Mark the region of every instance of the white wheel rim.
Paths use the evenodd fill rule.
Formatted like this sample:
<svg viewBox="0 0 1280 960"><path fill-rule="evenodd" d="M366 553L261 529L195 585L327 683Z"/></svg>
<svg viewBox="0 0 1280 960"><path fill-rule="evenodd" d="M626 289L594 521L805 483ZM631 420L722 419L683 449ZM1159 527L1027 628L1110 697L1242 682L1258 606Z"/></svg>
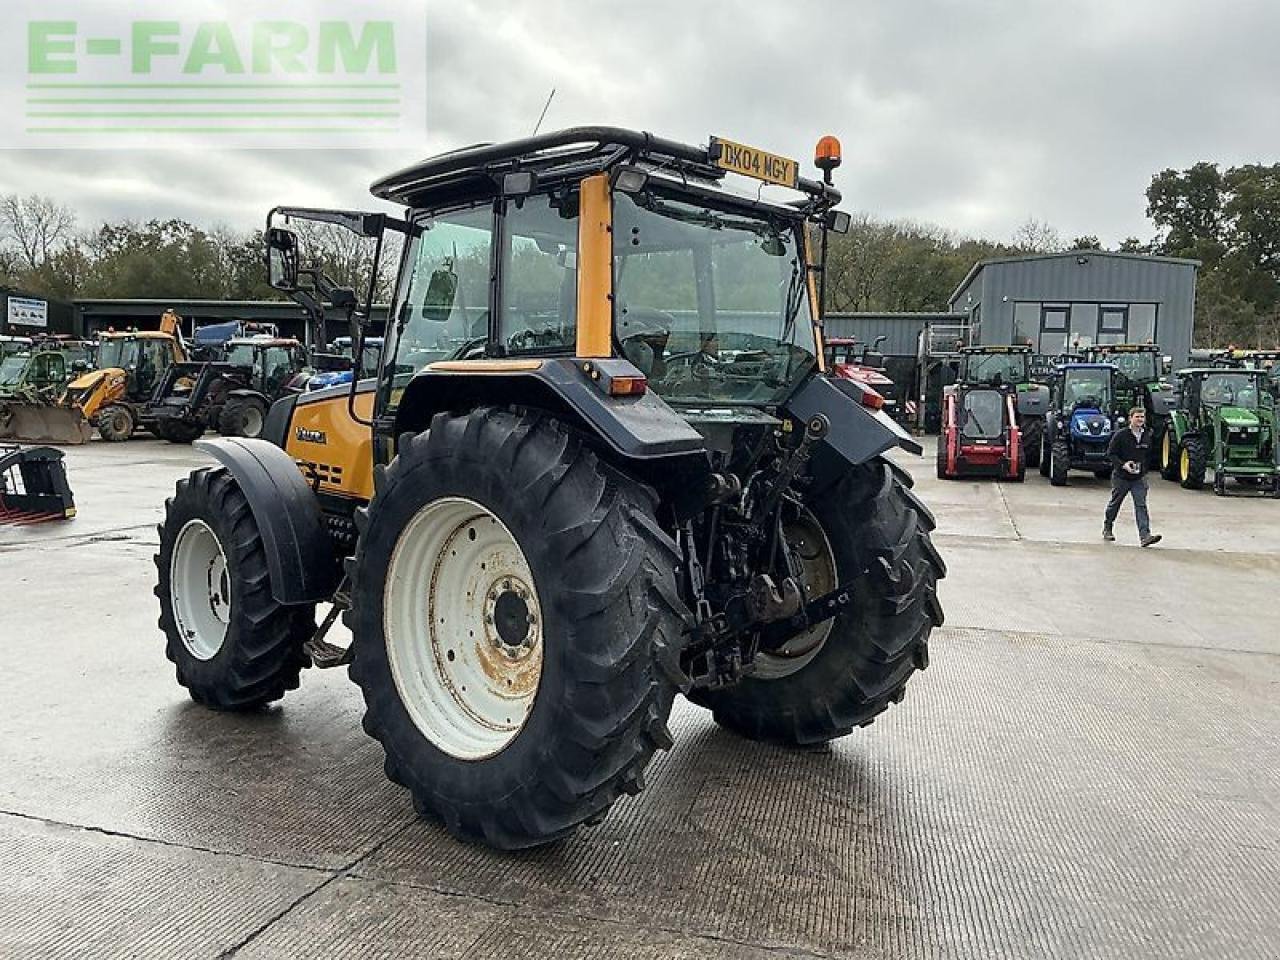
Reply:
<svg viewBox="0 0 1280 960"><path fill-rule="evenodd" d="M469 499L448 497L431 502L419 510L400 535L390 561L384 593L384 629L390 669L402 703L420 732L439 750L462 760L480 760L497 754L517 738L532 709L540 681L544 653L543 622L536 586L527 559L507 527L488 509Z"/></svg>
<svg viewBox="0 0 1280 960"><path fill-rule="evenodd" d="M231 616L231 599L230 577L225 554L217 536L203 520L193 519L185 524L175 540L170 565L170 592L173 614L182 642L190 654L200 660L210 660L218 653L224 643Z"/></svg>
<svg viewBox="0 0 1280 960"><path fill-rule="evenodd" d="M824 530L809 511L805 510L801 517L784 525L784 535L802 569L803 602L807 603L836 589L838 584L834 553ZM759 653L756 657L753 678L764 680L779 679L794 674L809 664L823 648L834 626L834 618L825 621L790 639L775 653Z"/></svg>
<svg viewBox="0 0 1280 960"><path fill-rule="evenodd" d="M250 438L257 438L262 431L264 420L262 413L256 406L249 405L244 408L242 422L243 436Z"/></svg>

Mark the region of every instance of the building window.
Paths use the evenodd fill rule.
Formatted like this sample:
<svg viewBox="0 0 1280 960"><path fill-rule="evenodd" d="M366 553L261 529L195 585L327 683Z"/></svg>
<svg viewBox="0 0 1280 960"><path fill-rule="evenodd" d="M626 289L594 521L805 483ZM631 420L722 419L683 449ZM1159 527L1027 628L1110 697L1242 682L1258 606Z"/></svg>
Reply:
<svg viewBox="0 0 1280 960"><path fill-rule="evenodd" d="M1152 303L1136 303L1129 305L1127 335L1131 338L1129 342L1138 343L1155 343L1157 305Z"/></svg>
<svg viewBox="0 0 1280 960"><path fill-rule="evenodd" d="M1050 355L1068 352L1077 352L1094 345L1156 342L1158 303L1041 302L1021 301L1014 304L1013 343L1032 345L1036 352Z"/></svg>
<svg viewBox="0 0 1280 960"><path fill-rule="evenodd" d="M1016 302L1014 306L1014 343L1021 345L1030 345L1036 347L1039 341L1041 306L1040 302Z"/></svg>

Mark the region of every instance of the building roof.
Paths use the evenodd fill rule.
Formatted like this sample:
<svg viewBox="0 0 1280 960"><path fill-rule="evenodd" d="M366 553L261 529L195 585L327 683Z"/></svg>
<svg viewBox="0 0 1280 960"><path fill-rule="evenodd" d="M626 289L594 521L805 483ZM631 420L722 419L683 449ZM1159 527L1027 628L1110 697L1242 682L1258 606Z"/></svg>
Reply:
<svg viewBox="0 0 1280 960"><path fill-rule="evenodd" d="M1078 249L1057 253L1033 254L1020 256L1000 257L977 261L971 268L948 299L949 304L955 303L960 294L972 281L983 268L989 265L1039 260L1087 257L1100 257L1165 263L1191 266L1197 268L1201 265L1201 261L1193 259L1086 249Z"/></svg>

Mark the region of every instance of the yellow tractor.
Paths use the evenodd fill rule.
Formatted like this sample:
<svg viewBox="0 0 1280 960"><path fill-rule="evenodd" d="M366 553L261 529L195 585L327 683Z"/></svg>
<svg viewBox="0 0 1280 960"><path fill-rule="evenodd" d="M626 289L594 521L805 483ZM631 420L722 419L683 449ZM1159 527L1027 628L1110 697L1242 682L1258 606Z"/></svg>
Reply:
<svg viewBox="0 0 1280 960"><path fill-rule="evenodd" d="M620 795L638 792L653 752L672 745L667 719L678 693L709 711L717 722L749 738L805 746L850 734L902 699L910 677L927 665L930 632L943 621L935 586L946 570L929 536L935 522L888 451L921 447L883 411L884 399L862 382L827 376L823 351L821 278L829 232L849 227L830 177L840 158L834 137L818 142L819 180L801 176L797 162L724 139L696 146L624 129L590 126L444 154L378 181L374 195L406 207L406 215L276 208L266 222L269 282L307 304L328 302L348 314L358 355L372 296L336 286L306 260L292 222L339 224L370 240L374 277L387 234L406 242L377 376L277 400L259 438L198 441L219 464L194 471L167 501L156 560L161 624L178 680L195 700L217 710L255 710L297 687L302 668L347 666L365 696L364 728L384 746L387 776L410 791L416 809L460 837L507 849L547 843L601 818ZM340 614L354 637L346 649L324 639ZM748 190L725 189L732 176L755 178Z"/></svg>
<svg viewBox="0 0 1280 960"><path fill-rule="evenodd" d="M115 442L129 439L141 423L146 406L155 388L173 363L186 361L187 356L180 329L181 318L170 309L162 317L159 331L110 332L100 335L96 369L70 382L59 404L68 423L66 433L71 434L84 419L96 428L102 439Z"/></svg>

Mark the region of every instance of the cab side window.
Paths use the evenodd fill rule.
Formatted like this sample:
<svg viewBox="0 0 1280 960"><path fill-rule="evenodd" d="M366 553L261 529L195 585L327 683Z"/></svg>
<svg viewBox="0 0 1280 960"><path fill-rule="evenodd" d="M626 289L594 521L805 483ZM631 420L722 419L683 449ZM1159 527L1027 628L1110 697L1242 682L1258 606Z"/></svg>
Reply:
<svg viewBox="0 0 1280 960"><path fill-rule="evenodd" d="M576 194L533 195L509 202L505 217L506 231L510 241L505 252L503 267L504 286L499 325L500 342L508 353L523 353L551 349L561 352L576 345L577 266L578 222Z"/></svg>

